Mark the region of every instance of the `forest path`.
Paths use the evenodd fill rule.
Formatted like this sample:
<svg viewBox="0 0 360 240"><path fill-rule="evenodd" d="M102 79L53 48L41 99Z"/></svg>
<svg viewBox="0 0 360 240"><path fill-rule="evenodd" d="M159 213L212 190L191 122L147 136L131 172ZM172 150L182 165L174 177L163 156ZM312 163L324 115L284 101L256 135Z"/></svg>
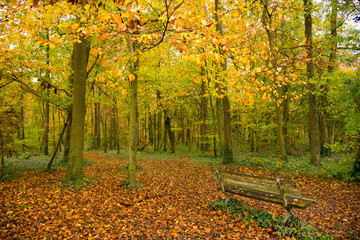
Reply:
<svg viewBox="0 0 360 240"><path fill-rule="evenodd" d="M256 239L274 238L268 230L245 224L238 218L209 209L209 203L225 196L217 188L217 181L213 179L214 173L213 168L190 162L187 158L176 160L139 160L138 165L142 168L138 172L138 180L143 186L135 190L127 190L120 182L126 178L127 173L120 170L126 167L128 160L105 156L87 151L84 157L97 163L85 168L85 174L90 181L86 186L75 188L63 187L60 183L65 174L65 169L47 173L40 171L27 171L11 182L0 183L0 239L122 239ZM360 233L360 209L359 184L344 184L337 180L311 179L298 176L293 179L298 180L303 195L317 199L317 203L303 211L296 211L302 220L338 238L350 237L357 238ZM285 213L281 206L249 199L242 199L248 205L266 210L277 215L284 215ZM258 169L238 167L232 170L261 175L269 175Z"/></svg>

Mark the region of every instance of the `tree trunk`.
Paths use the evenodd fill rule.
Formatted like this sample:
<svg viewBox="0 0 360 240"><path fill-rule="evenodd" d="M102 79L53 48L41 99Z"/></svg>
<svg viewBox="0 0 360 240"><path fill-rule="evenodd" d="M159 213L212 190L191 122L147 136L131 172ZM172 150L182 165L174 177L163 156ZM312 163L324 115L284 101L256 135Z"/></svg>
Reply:
<svg viewBox="0 0 360 240"><path fill-rule="evenodd" d="M138 51L139 47L137 43L132 43L131 47L132 49L132 53L135 54L134 59L131 65L130 71L134 78L130 83L130 113L129 132L130 130L129 137L129 158L128 173L128 177L129 185L133 187L137 185L136 174L136 168L137 154L136 156L138 134L137 123L137 94L138 73L139 65L139 58Z"/></svg>
<svg viewBox="0 0 360 240"><path fill-rule="evenodd" d="M315 77L314 64L314 55L312 37L312 0L304 0L305 22L305 28L306 48L308 61L307 62L307 81L309 92L308 100L309 102L309 134L310 142L311 160L311 164L316 165L314 166L320 165L320 149L318 121L317 108L316 101L314 77Z"/></svg>
<svg viewBox="0 0 360 240"><path fill-rule="evenodd" d="M160 91L157 91L156 95L157 95L158 108L157 125L157 146L156 150L160 150L161 149L161 145L162 139L161 140L162 132L162 111L160 107L160 103L161 95Z"/></svg>
<svg viewBox="0 0 360 240"><path fill-rule="evenodd" d="M107 134L108 129L108 125L107 110L106 104L104 104L104 108L103 112L104 110L103 119L103 149L104 153L107 153L108 145L108 132Z"/></svg>
<svg viewBox="0 0 360 240"><path fill-rule="evenodd" d="M95 122L94 131L94 137L95 143L94 148L96 149L100 149L101 143L101 128L100 124L101 122L100 105L100 100L96 100L98 101L93 104L95 105L94 114L95 115L94 118ZM99 89L98 97L100 98L101 94Z"/></svg>
<svg viewBox="0 0 360 240"><path fill-rule="evenodd" d="M169 138L170 144L170 151L171 153L175 153L175 138L174 133L171 129L171 121L170 117L165 114L166 118L165 116L165 121L164 123L165 127L165 131L166 131Z"/></svg>
<svg viewBox="0 0 360 240"><path fill-rule="evenodd" d="M267 61L267 67L273 71L272 80L277 82L277 77L276 73L278 66L277 57L277 53L275 49L276 39L275 32L271 30L272 20L272 15L268 11L268 7L269 3L267 0L263 2L263 11L261 20L268 37L269 46L271 58L271 67ZM283 113L281 110L281 106L280 102L283 96L282 94L278 96L274 96L275 98L276 126L277 124L277 141L279 149L281 159L286 162L287 156L285 143L283 131ZM276 87L279 94L282 91L281 87Z"/></svg>
<svg viewBox="0 0 360 240"><path fill-rule="evenodd" d="M329 88L329 84L327 78L324 85L320 86L321 90L321 109L322 111L320 143L321 143L321 157L327 157L331 155L331 149L329 145L330 144L329 123L330 113L326 110L329 104L327 98ZM338 4L338 0L331 0L331 8L332 8L330 16L330 53L328 70L329 74L332 74L336 68L337 52L337 30L338 24L337 26Z"/></svg>
<svg viewBox="0 0 360 240"><path fill-rule="evenodd" d="M208 116L207 109L207 99L205 95L207 93L207 89L206 82L204 79L205 75L205 70L202 66L202 71L201 69L203 79L202 79L200 91L200 99L201 97L200 104L200 112L201 118L200 133L201 151L203 155L208 149L209 143L208 145L209 140L207 134L208 127L207 120L207 114Z"/></svg>
<svg viewBox="0 0 360 240"><path fill-rule="evenodd" d="M45 170L50 171L51 169L51 168L56 156L61 144L61 141L66 130L68 126L69 122L69 116L63 127L63 129L60 134L59 137L57 144L54 149L54 151L49 162L47 166L47 169Z"/></svg>
<svg viewBox="0 0 360 240"><path fill-rule="evenodd" d="M231 132L231 127L230 108L230 104L229 99L226 93L227 91L226 87L221 87L221 92L225 92L221 101L223 110L223 126L224 132L223 130L224 144L223 160L222 163L224 164L228 164L234 162L233 153L232 139ZM222 36L223 36L223 29L222 22L219 15L220 14L220 10L221 4L220 0L215 0L215 15L216 29L218 33ZM225 72L227 69L227 62L226 58L224 58L222 63L221 64L222 71ZM219 49L220 54L221 53L221 49Z"/></svg>
<svg viewBox="0 0 360 240"><path fill-rule="evenodd" d="M67 113L69 121L65 136L64 143L64 152L62 162L64 163L68 163L69 154L70 150L70 140L71 134L72 116L72 103L71 105L67 107ZM72 86L74 82L74 73L72 70L68 78L70 86ZM73 71L74 67L74 53L73 51L70 61L70 67Z"/></svg>
<svg viewBox="0 0 360 240"><path fill-rule="evenodd" d="M25 142L25 130L24 113L24 108L25 107L21 106L20 111L20 132L22 144L22 151L25 152L25 147L26 149Z"/></svg>
<svg viewBox="0 0 360 240"><path fill-rule="evenodd" d="M44 118L44 130L43 141L43 145L42 150L43 148L43 154L47 156L48 155L49 155L48 147L49 145L49 131L50 111L49 102L47 101L45 101Z"/></svg>
<svg viewBox="0 0 360 240"><path fill-rule="evenodd" d="M0 127L0 150L1 158L0 175L0 181L3 177L5 168L4 148L4 142L2 134L2 131Z"/></svg>
<svg viewBox="0 0 360 240"><path fill-rule="evenodd" d="M277 101L276 104L276 109L277 127L277 131L278 143L280 154L281 160L286 161L287 161L287 156L285 144L283 132L282 119L282 114L281 110L280 105Z"/></svg>
<svg viewBox="0 0 360 240"><path fill-rule="evenodd" d="M69 153L68 166L66 176L66 180L71 180L82 179L84 175L83 168L83 157L84 137L85 115L86 105L85 107L86 87L86 81L87 73L86 69L88 61L89 53L90 49L86 39L80 36L80 42L74 43L73 54L73 59L74 79L72 97L72 118L70 142L70 149Z"/></svg>

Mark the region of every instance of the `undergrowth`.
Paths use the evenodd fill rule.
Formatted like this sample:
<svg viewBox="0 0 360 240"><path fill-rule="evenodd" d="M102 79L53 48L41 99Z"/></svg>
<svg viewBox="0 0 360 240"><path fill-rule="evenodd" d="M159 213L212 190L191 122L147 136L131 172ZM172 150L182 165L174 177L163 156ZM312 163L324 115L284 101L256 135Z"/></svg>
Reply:
<svg viewBox="0 0 360 240"><path fill-rule="evenodd" d="M323 240L330 239L334 238L331 236L325 235L319 232L313 227L310 225L305 223L296 217L292 217L287 220L286 224L283 224L283 218L272 214L266 211L252 208L246 206L243 202L238 200L235 198L230 198L228 199L221 199L217 201L210 203L209 207L211 210L216 211L220 210L225 213L231 214L237 217L242 218L243 223L246 225L255 225L260 228L267 229L271 229L272 234L277 237L294 237L297 239L319 239Z"/></svg>

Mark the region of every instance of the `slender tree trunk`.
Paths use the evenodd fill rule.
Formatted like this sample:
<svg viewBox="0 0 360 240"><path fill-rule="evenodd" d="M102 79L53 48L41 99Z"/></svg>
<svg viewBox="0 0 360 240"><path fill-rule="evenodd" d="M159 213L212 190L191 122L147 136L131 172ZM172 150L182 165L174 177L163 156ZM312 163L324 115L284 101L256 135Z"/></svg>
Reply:
<svg viewBox="0 0 360 240"><path fill-rule="evenodd" d="M0 181L3 177L5 168L4 148L4 142L1 127L0 129L0 150L1 158L0 175Z"/></svg>
<svg viewBox="0 0 360 240"><path fill-rule="evenodd" d="M321 157L327 157L331 155L331 149L329 145L330 144L329 125L329 121L330 115L327 109L329 105L327 97L329 89L329 84L327 78L325 84L320 86L321 92L321 110L322 112L320 137L321 137L320 141L321 147ZM330 53L328 70L329 74L332 74L336 68L337 52L337 30L338 24L337 26L338 4L338 0L331 0L331 8L332 8L330 16Z"/></svg>
<svg viewBox="0 0 360 240"><path fill-rule="evenodd" d="M64 163L68 163L69 154L70 150L70 140L71 134L72 116L72 103L71 105L67 107L67 113L69 121L65 136L64 141L64 152L62 162ZM72 70L68 78L70 86L72 86L74 82L74 73ZM70 67L73 71L74 67L74 51L73 53L70 60Z"/></svg>
<svg viewBox="0 0 360 240"><path fill-rule="evenodd" d="M107 121L108 123L107 112L107 108L106 104L104 104L104 108L103 123L103 149L104 153L107 153L108 145L108 132L107 134L108 129L108 125Z"/></svg>
<svg viewBox="0 0 360 240"><path fill-rule="evenodd" d="M43 148L43 154L45 155L49 155L48 147L49 143L49 129L50 111L49 102L47 101L45 102L44 117L44 130L43 141L43 145L42 150Z"/></svg>
<svg viewBox="0 0 360 240"><path fill-rule="evenodd" d="M63 129L60 134L59 137L57 144L54 149L54 151L49 162L47 166L47 169L45 170L50 171L51 169L51 168L56 156L61 144L61 141L68 126L69 122L70 119L68 118L63 127Z"/></svg>
<svg viewBox="0 0 360 240"><path fill-rule="evenodd" d="M269 67L270 64L267 63L268 68L270 68L273 72L273 76L272 74L273 81L277 82L277 77L276 72L278 67L277 58L277 53L275 49L275 40L276 42L275 33L271 30L272 20L272 15L269 13L268 8L269 3L268 0L265 0L263 3L262 23L266 31L268 38L270 52L271 56L271 67ZM277 136L277 141L279 149L281 159L286 162L287 156L285 143L283 131L283 113L281 110L281 106L280 101L282 101L281 96L275 96L275 110L276 114ZM281 92L282 89L279 87L277 87L278 92Z"/></svg>
<svg viewBox="0 0 360 240"><path fill-rule="evenodd" d="M85 116L85 112L86 108L85 104L86 90L86 81L87 73L86 69L88 61L89 53L90 48L86 39L80 37L80 42L74 43L73 54L73 59L74 79L72 97L72 117L70 143L70 149L68 162L68 166L66 175L66 179L71 180L82 179L84 175L83 168L83 156L84 138Z"/></svg>
<svg viewBox="0 0 360 240"><path fill-rule="evenodd" d="M215 110L213 104L213 102L211 96L210 97L210 106L212 113L212 128L214 129L213 136L213 146L214 156L217 157L217 150L216 139L216 135L215 118L216 118L215 115Z"/></svg>
<svg viewBox="0 0 360 240"><path fill-rule="evenodd" d="M95 149L100 149L101 143L101 119L100 108L100 104L99 99L98 101L94 103L95 107L94 112L95 110L94 114L95 122L94 130L95 146L94 144ZM101 94L99 89L98 97L100 98Z"/></svg>
<svg viewBox="0 0 360 240"><path fill-rule="evenodd" d="M281 158L283 161L287 161L287 156L285 144L283 132L282 119L282 114L281 110L280 105L277 101L276 103L276 110L277 126L277 130L278 144Z"/></svg>
<svg viewBox="0 0 360 240"><path fill-rule="evenodd" d="M171 153L175 153L175 138L174 133L171 129L171 121L170 117L165 114L165 119L164 126L165 124L165 129L169 138L170 144L170 151Z"/></svg>
<svg viewBox="0 0 360 240"><path fill-rule="evenodd" d="M139 67L139 58L138 51L139 47L137 43L132 43L132 52L135 56L133 62L132 62L130 71L134 78L130 83L130 113L129 132L130 130L129 139L129 155L128 176L129 186L137 186L136 173L136 165L137 157L136 153L137 147L137 141L138 137L137 136L138 132L137 125L137 103L138 105L137 98L138 71Z"/></svg>
<svg viewBox="0 0 360 240"><path fill-rule="evenodd" d="M311 164L316 165L316 166L320 164L320 148L319 135L318 118L316 101L314 77L315 77L314 64L314 55L312 37L312 0L304 0L305 22L305 34L306 42L307 58L309 59L307 62L307 81L309 92L308 100L309 102L309 135L310 139L311 159Z"/></svg>
<svg viewBox="0 0 360 240"><path fill-rule="evenodd" d="M162 135L162 112L160 108L160 103L161 95L160 91L157 91L157 96L158 108L157 125L157 149L155 150L159 150L161 149L162 141L161 137Z"/></svg>
<svg viewBox="0 0 360 240"><path fill-rule="evenodd" d="M20 132L22 144L22 151L25 152L26 145L25 144L25 130L24 113L24 108L25 107L21 106L20 111Z"/></svg>
<svg viewBox="0 0 360 240"><path fill-rule="evenodd" d="M206 83L204 78L205 76L205 70L202 66L202 73L203 79L201 83L200 94L200 99L201 97L200 104L200 112L201 118L200 133L201 151L203 155L208 149L207 149L209 144L208 143L208 139L207 132L208 128L207 121L207 114L208 116L207 109L207 99L205 95L207 92Z"/></svg>
<svg viewBox="0 0 360 240"><path fill-rule="evenodd" d="M154 144L153 128L153 124L152 115L149 111L148 127L149 142L151 146L152 145Z"/></svg>
<svg viewBox="0 0 360 240"><path fill-rule="evenodd" d="M157 151L157 147L158 143L157 138L157 115L158 114L154 113L153 122L153 147L154 151Z"/></svg>

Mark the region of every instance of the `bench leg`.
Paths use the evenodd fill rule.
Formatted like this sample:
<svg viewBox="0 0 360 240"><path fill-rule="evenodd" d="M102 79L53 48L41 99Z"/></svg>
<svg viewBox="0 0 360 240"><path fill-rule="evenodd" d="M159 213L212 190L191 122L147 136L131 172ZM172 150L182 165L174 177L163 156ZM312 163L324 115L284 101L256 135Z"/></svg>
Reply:
<svg viewBox="0 0 360 240"><path fill-rule="evenodd" d="M286 224L287 221L291 216L295 216L293 217L297 216L293 211L291 208L289 209L288 209L287 213L284 218L283 223L284 224Z"/></svg>
<svg viewBox="0 0 360 240"><path fill-rule="evenodd" d="M233 194L230 194L225 201L225 204L228 204L229 200L233 198Z"/></svg>

